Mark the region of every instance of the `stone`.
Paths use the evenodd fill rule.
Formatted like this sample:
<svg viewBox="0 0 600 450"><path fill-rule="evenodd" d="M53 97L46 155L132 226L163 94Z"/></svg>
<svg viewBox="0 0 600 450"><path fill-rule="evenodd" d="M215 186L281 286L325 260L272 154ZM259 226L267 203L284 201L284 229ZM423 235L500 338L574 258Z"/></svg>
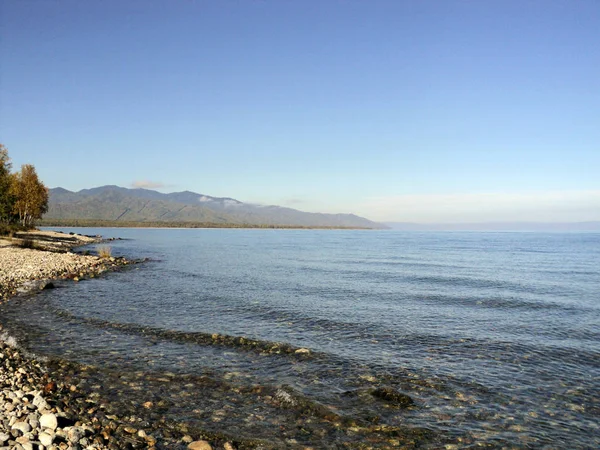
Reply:
<svg viewBox="0 0 600 450"><path fill-rule="evenodd" d="M26 436L23 436L16 438L16 442L17 442L23 445L24 444L26 444L30 442L29 438Z"/></svg>
<svg viewBox="0 0 600 450"><path fill-rule="evenodd" d="M30 417L28 421L32 429L38 429L39 427L39 422L38 418L34 416L35 417ZM32 416L31 414L30 416Z"/></svg>
<svg viewBox="0 0 600 450"><path fill-rule="evenodd" d="M11 429L15 430L19 430L22 434L29 433L27 432L31 431L31 427L28 422L18 421L20 422L15 422L11 427Z"/></svg>
<svg viewBox="0 0 600 450"><path fill-rule="evenodd" d="M55 382L51 381L44 386L44 391L46 394L51 393L56 391L57 387Z"/></svg>
<svg viewBox="0 0 600 450"><path fill-rule="evenodd" d="M53 414L51 413L47 413L42 415L39 420L41 428L47 428L54 431L57 428L58 424L57 417Z"/></svg>
<svg viewBox="0 0 600 450"><path fill-rule="evenodd" d="M295 351L295 354L310 354L310 350L306 348L300 348Z"/></svg>
<svg viewBox="0 0 600 450"><path fill-rule="evenodd" d="M412 398L405 394L399 392L389 387L380 387L371 391L371 395L375 397L398 405L405 408L414 405Z"/></svg>
<svg viewBox="0 0 600 450"><path fill-rule="evenodd" d="M212 446L208 442L204 440L199 440L201 441L196 441L192 442L187 446L188 450L212 450Z"/></svg>
<svg viewBox="0 0 600 450"><path fill-rule="evenodd" d="M74 444L79 442L79 440L83 438L85 434L83 429L82 429L78 427L71 427L67 430L67 438L70 442Z"/></svg>
<svg viewBox="0 0 600 450"><path fill-rule="evenodd" d="M33 399L32 404L40 411L50 409L49 406L45 400L42 396L38 394Z"/></svg>
<svg viewBox="0 0 600 450"><path fill-rule="evenodd" d="M53 444L54 437L46 432L42 432L38 434L38 439L43 446L48 447Z"/></svg>

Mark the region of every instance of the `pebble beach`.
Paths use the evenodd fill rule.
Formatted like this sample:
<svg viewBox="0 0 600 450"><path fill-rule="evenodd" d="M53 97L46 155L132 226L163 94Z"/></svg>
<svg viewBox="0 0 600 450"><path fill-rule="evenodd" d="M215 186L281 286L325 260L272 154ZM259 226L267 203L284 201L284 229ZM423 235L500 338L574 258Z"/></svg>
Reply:
<svg viewBox="0 0 600 450"><path fill-rule="evenodd" d="M32 450L127 449L175 449L206 450L214 448L232 449L236 447L224 439L210 441L199 436L193 436L177 424L151 423L131 414L123 415L119 407L102 399L86 385L87 374L92 368L62 360L46 359L30 354L4 331L0 319L0 449ZM99 238L95 237L37 231L30 233L22 233L14 238L0 239L0 302L5 302L17 295L34 295L35 291L53 288L55 280L66 279L75 282L97 276L133 263L122 258L71 253L72 248L99 242ZM142 408L151 409L155 406L148 401Z"/></svg>

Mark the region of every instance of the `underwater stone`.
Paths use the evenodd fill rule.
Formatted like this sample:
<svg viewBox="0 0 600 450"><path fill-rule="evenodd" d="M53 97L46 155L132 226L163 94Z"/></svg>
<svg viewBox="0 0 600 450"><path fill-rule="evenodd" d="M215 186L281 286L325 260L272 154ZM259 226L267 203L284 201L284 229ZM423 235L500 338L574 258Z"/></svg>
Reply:
<svg viewBox="0 0 600 450"><path fill-rule="evenodd" d="M389 387L381 387L371 391L371 395L375 397L389 402L394 403L402 407L408 407L414 405L413 399L409 396Z"/></svg>

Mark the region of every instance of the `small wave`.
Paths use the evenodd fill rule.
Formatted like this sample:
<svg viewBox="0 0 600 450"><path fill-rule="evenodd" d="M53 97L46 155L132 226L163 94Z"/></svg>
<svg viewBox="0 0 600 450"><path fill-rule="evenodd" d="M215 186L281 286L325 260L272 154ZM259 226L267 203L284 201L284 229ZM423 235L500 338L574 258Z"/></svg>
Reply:
<svg viewBox="0 0 600 450"><path fill-rule="evenodd" d="M17 339L13 336L5 332L0 333L0 340L10 347L17 348L19 348L19 345Z"/></svg>
<svg viewBox="0 0 600 450"><path fill-rule="evenodd" d="M316 357L318 354L306 348L296 347L289 344L253 339L241 336L231 336L217 333L189 332L170 330L128 323L118 323L90 317L79 317L65 310L58 309L53 312L58 316L68 320L88 324L95 327L115 329L124 333L133 334L177 342L193 343L200 345L219 345L232 347L265 354L280 354L303 359Z"/></svg>
<svg viewBox="0 0 600 450"><path fill-rule="evenodd" d="M579 305L575 306L554 302L529 300L521 298L511 297L477 297L445 295L413 295L413 300L418 301L427 302L434 305L439 304L476 307L479 308L531 310L555 310L567 312L580 313L586 309Z"/></svg>

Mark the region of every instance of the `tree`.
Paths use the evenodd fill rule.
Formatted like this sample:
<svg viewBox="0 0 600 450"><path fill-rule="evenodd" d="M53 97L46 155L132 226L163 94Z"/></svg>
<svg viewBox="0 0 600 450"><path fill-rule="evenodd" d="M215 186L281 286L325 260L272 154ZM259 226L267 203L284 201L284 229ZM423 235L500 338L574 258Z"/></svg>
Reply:
<svg viewBox="0 0 600 450"><path fill-rule="evenodd" d="M10 222L13 217L14 197L11 192L11 186L12 180L10 171L12 166L6 147L0 143L0 224Z"/></svg>
<svg viewBox="0 0 600 450"><path fill-rule="evenodd" d="M11 191L15 199L13 210L18 216L20 221L23 226L30 227L34 225L35 220L40 219L43 214L48 211L48 189L39 179L33 165L26 164L21 166L21 171L12 175Z"/></svg>

